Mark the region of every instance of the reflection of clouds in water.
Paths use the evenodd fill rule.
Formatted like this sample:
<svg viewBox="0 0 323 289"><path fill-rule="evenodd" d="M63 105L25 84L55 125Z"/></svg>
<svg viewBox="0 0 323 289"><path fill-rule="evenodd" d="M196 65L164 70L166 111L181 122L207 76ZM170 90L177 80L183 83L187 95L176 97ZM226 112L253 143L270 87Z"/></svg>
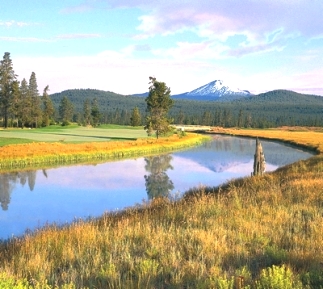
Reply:
<svg viewBox="0 0 323 289"><path fill-rule="evenodd" d="M136 187L143 182L142 177L145 172L143 158L133 160L127 160L116 162L112 162L95 165L82 165L71 167L65 167L54 169L47 169L48 178L40 176L37 181L37 185L52 186L58 185L73 188L79 188L83 190L90 189L110 189L108 190L127 187Z"/></svg>

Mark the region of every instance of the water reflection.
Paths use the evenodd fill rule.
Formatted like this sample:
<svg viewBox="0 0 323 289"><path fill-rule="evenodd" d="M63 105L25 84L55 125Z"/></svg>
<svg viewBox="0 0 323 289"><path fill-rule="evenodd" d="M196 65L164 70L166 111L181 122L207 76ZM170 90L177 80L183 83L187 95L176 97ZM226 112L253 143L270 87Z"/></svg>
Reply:
<svg viewBox="0 0 323 289"><path fill-rule="evenodd" d="M145 168L147 172L150 172L150 174L144 176L145 181L145 185L147 193L149 200L157 197L168 197L170 193L174 188L174 184L166 173L167 170L170 169L172 170L173 168L170 163L172 159L172 155L166 154L164 155L147 157L145 160L146 163Z"/></svg>
<svg viewBox="0 0 323 289"><path fill-rule="evenodd" d="M23 187L28 181L28 184L30 191L33 191L35 186L36 178L36 171L31 170L29 171L17 172L0 174L0 201L2 210L6 211L8 209L11 198L12 193L15 188L16 184L20 183Z"/></svg>

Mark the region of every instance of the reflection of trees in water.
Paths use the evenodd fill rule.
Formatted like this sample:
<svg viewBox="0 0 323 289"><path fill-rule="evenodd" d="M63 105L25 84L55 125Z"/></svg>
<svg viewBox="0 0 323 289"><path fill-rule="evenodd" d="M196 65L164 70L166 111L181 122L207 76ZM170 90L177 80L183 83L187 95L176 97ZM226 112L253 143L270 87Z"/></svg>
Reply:
<svg viewBox="0 0 323 289"><path fill-rule="evenodd" d="M173 169L170 163L172 159L172 156L168 154L165 155L153 156L145 158L146 163L145 168L147 172L150 172L150 174L144 176L146 189L149 199L152 199L158 197L168 197L171 190L175 189L173 183L165 172L169 169Z"/></svg>
<svg viewBox="0 0 323 289"><path fill-rule="evenodd" d="M16 184L19 183L23 186L28 182L28 185L31 191L33 191L35 185L36 179L36 171L23 171L25 172L20 172L8 173L0 174L0 200L1 206L3 210L8 210L8 206L10 202L12 192Z"/></svg>

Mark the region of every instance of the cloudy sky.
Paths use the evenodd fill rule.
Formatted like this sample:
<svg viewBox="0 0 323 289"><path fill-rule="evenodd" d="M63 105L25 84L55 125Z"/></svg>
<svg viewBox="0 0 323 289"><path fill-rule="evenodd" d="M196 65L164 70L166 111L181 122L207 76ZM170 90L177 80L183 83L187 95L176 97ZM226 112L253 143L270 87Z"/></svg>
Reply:
<svg viewBox="0 0 323 289"><path fill-rule="evenodd" d="M29 79L31 72L35 71L40 92L48 84L52 93L75 88L92 88L106 90L124 94L142 93L148 90L149 76L155 76L157 80L166 82L174 94L190 91L211 81L221 79L237 88L249 90L254 93L277 89L289 89L300 92L323 95L323 0L138 0L18 0L12 1L0 0L0 53L10 52L14 68L19 80Z"/></svg>

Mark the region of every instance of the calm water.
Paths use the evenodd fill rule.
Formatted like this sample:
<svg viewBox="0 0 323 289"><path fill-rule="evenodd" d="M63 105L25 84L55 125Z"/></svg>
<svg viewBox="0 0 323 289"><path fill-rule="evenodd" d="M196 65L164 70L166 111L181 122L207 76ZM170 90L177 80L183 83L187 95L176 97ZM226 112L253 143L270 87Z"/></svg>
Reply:
<svg viewBox="0 0 323 289"><path fill-rule="evenodd" d="M33 230L48 223L62 224L81 218L96 217L107 211L118 210L141 203L154 197L172 195L177 197L190 188L200 186L216 186L234 178L250 175L253 167L253 157L255 150L255 140L251 139L225 136L214 136L214 140L199 147L175 153L93 165L81 165L15 173L0 174L0 238L4 239L14 236L19 236L27 230ZM266 171L271 171L281 166L312 156L310 153L278 143L261 141L266 159Z"/></svg>

